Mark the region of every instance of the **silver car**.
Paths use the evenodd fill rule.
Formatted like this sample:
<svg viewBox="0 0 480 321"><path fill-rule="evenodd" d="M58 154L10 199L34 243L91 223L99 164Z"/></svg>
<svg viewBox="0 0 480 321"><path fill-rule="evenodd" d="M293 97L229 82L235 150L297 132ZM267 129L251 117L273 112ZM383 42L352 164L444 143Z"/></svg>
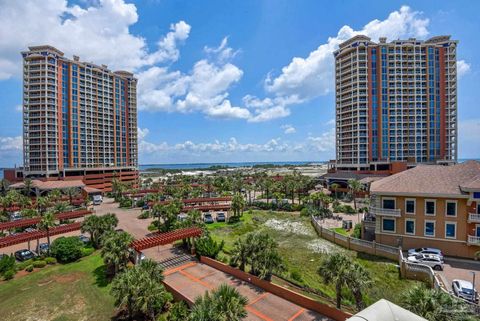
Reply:
<svg viewBox="0 0 480 321"><path fill-rule="evenodd" d="M438 255L428 254L418 254L410 256L407 259L408 262L426 265L430 266L432 269L437 270L443 270L443 260Z"/></svg>
<svg viewBox="0 0 480 321"><path fill-rule="evenodd" d="M479 300L478 292L476 290L474 291L472 283L468 281L458 279L454 279L452 283L452 288L455 295L456 296L465 300L477 303Z"/></svg>
<svg viewBox="0 0 480 321"><path fill-rule="evenodd" d="M409 249L408 252L408 256L410 256L418 254L432 254L437 255L441 257L442 261L444 260L442 251L440 249L425 247L421 247L423 248L419 248Z"/></svg>

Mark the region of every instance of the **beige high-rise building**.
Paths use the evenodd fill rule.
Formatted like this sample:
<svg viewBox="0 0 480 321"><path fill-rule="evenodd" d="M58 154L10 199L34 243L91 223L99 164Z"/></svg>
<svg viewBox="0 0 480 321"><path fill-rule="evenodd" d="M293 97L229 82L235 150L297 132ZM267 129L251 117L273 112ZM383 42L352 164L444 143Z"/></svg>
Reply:
<svg viewBox="0 0 480 321"><path fill-rule="evenodd" d="M387 41L384 37L377 43L365 36L359 35L345 41L335 53L336 89L336 165L337 169L361 171L376 170L388 170L391 163L400 161L413 165L418 163L457 162L457 88L456 49L458 41L450 39L450 36L439 36L423 41L415 39Z"/></svg>
<svg viewBox="0 0 480 321"><path fill-rule="evenodd" d="M84 62L75 56L71 59L66 58L60 50L50 46L33 46L23 53L23 103L24 177L55 177L80 176L93 173L100 174L114 171L119 172L135 172L138 166L136 80L132 73L121 71L112 72L107 66Z"/></svg>

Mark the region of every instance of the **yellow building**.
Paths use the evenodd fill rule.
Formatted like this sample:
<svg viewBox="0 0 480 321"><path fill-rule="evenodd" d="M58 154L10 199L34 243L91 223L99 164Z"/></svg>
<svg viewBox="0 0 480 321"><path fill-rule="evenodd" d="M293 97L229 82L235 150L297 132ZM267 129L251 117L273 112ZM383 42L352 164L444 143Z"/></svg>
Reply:
<svg viewBox="0 0 480 321"><path fill-rule="evenodd" d="M470 161L451 166L429 165L421 165L414 168L379 180L372 183L370 189L372 200L370 211L376 218L375 239L379 243L395 246L401 246L405 249L419 247L433 247L441 249L445 255L470 258L474 257L476 252L480 250L480 163L476 161Z"/></svg>

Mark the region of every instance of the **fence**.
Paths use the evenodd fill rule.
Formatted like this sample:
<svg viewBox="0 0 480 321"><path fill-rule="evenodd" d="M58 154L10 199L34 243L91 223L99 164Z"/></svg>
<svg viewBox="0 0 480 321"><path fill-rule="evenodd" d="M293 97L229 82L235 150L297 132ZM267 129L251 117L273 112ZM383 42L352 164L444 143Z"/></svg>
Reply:
<svg viewBox="0 0 480 321"><path fill-rule="evenodd" d="M336 244L354 251L361 252L374 255L388 258L396 261L400 261L399 254L402 250L399 248L390 246L376 243L375 241L370 241L362 240L343 235L326 228L323 228L317 218L312 216L311 220L314 227L317 232L321 237L326 239Z"/></svg>

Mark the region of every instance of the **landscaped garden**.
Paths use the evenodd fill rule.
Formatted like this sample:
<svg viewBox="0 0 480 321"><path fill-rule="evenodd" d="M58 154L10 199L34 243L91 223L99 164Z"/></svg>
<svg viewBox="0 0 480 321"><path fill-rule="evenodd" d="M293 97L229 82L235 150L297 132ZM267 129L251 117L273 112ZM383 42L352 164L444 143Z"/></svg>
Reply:
<svg viewBox="0 0 480 321"><path fill-rule="evenodd" d="M368 286L364 294L364 302L368 305L382 298L399 303L401 295L418 283L414 281L400 279L396 262L381 258L346 250L328 241L318 237L308 217L302 217L297 214L283 212L261 211L245 211L239 222L230 224L218 222L208 225L208 229L215 240L225 242L223 251L219 256L223 261L228 261L233 250L235 241L247 233L261 230L267 232L278 244L278 250L284 262L285 268L284 272L280 273L279 278L274 277L272 281L288 285L281 279L285 279L300 286L305 290L305 294L313 296L317 299L331 302L335 297L334 286L325 284L318 273L319 265L329 254L341 252L354 257L354 261L364 267L372 279L372 285ZM355 303L354 297L346 290L343 294L342 304L353 307Z"/></svg>

